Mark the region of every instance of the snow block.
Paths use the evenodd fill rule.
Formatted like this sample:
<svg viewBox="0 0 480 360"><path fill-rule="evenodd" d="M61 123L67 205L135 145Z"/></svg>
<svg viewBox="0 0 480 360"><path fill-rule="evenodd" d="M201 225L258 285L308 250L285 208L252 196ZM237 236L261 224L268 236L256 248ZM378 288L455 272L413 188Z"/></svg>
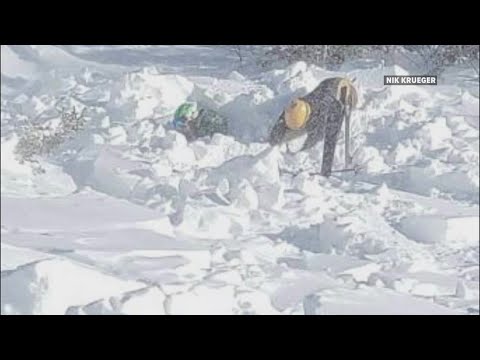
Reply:
<svg viewBox="0 0 480 360"><path fill-rule="evenodd" d="M69 261L57 259L51 259L23 266L6 274L2 272L1 289L1 314L14 314L37 315L41 314L56 315L64 315L70 306L87 304L99 299L134 290L145 286L141 283L121 280L79 264Z"/></svg>
<svg viewBox="0 0 480 360"><path fill-rule="evenodd" d="M236 307L235 295L235 289L232 285L212 287L206 285L202 285L194 288L192 291L172 296L168 306L168 313L174 315L233 315Z"/></svg>
<svg viewBox="0 0 480 360"><path fill-rule="evenodd" d="M418 216L407 217L401 220L399 224L399 230L406 236L413 240L423 243L437 243L460 244L467 246L471 246L478 245L479 241L479 217L469 216L471 217L444 217L437 215L422 215Z"/></svg>
<svg viewBox="0 0 480 360"><path fill-rule="evenodd" d="M313 315L459 315L460 313L427 300L415 298L405 294L400 294L388 289L374 288L362 288L353 290L336 288L338 289L326 290L316 294L316 305L313 310Z"/></svg>

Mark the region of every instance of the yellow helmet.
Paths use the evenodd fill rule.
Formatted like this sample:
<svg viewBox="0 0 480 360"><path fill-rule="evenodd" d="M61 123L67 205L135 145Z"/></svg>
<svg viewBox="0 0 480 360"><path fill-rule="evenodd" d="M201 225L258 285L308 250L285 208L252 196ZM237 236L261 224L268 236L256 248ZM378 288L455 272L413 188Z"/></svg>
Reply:
<svg viewBox="0 0 480 360"><path fill-rule="evenodd" d="M300 130L305 126L309 119L311 112L310 106L307 102L302 100L297 99L292 101L285 111L285 123L288 128L292 130Z"/></svg>

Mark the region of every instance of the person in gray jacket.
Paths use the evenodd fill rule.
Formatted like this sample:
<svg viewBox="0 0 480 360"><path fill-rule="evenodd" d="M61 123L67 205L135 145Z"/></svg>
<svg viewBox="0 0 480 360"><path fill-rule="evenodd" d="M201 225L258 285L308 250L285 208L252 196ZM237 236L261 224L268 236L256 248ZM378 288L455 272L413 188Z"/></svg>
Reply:
<svg viewBox="0 0 480 360"><path fill-rule="evenodd" d="M357 91L349 79L337 77L324 80L314 91L304 97L293 100L281 115L271 131L269 141L272 146L278 145L303 135L308 134L301 151L307 150L316 145L319 141L324 140L323 160L321 174L327 177L331 175L335 151L339 133L345 120L345 167L351 166L350 148L350 121L351 113L358 101Z"/></svg>

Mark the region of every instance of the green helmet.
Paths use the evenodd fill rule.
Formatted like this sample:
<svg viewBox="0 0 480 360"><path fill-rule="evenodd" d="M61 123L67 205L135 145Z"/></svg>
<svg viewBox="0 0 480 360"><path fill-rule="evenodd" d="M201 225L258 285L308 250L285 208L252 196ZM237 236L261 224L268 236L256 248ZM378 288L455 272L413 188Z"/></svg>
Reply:
<svg viewBox="0 0 480 360"><path fill-rule="evenodd" d="M199 115L198 114L198 107L196 103L194 102L189 102L181 105L176 111L174 116L176 119L185 118L194 118Z"/></svg>

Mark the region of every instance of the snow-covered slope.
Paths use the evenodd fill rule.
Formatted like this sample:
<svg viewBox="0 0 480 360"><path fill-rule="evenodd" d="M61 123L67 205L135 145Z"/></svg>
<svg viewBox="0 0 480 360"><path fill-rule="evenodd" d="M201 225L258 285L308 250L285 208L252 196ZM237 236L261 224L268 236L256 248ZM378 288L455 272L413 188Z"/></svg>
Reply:
<svg viewBox="0 0 480 360"><path fill-rule="evenodd" d="M479 314L479 130L478 91L453 80L454 68L438 87L383 87L383 74L406 74L401 67L344 68L344 72L333 73L301 62L287 68L263 73L250 69L238 73L224 48L211 46L2 46L1 231L1 314L455 314ZM309 92L323 79L338 75L356 76L361 102L353 115L354 163L361 168L360 173L338 173L328 179L318 176L322 143L305 153L287 153L285 148L270 148L263 140L290 98ZM29 164L21 164L14 153L25 119L56 123L57 109L74 107L87 110L88 127L39 163L45 172L34 172ZM204 102L232 120L232 136L217 135L188 144L182 135L165 127L176 107L187 99ZM335 156L336 168L343 168L342 139Z"/></svg>

